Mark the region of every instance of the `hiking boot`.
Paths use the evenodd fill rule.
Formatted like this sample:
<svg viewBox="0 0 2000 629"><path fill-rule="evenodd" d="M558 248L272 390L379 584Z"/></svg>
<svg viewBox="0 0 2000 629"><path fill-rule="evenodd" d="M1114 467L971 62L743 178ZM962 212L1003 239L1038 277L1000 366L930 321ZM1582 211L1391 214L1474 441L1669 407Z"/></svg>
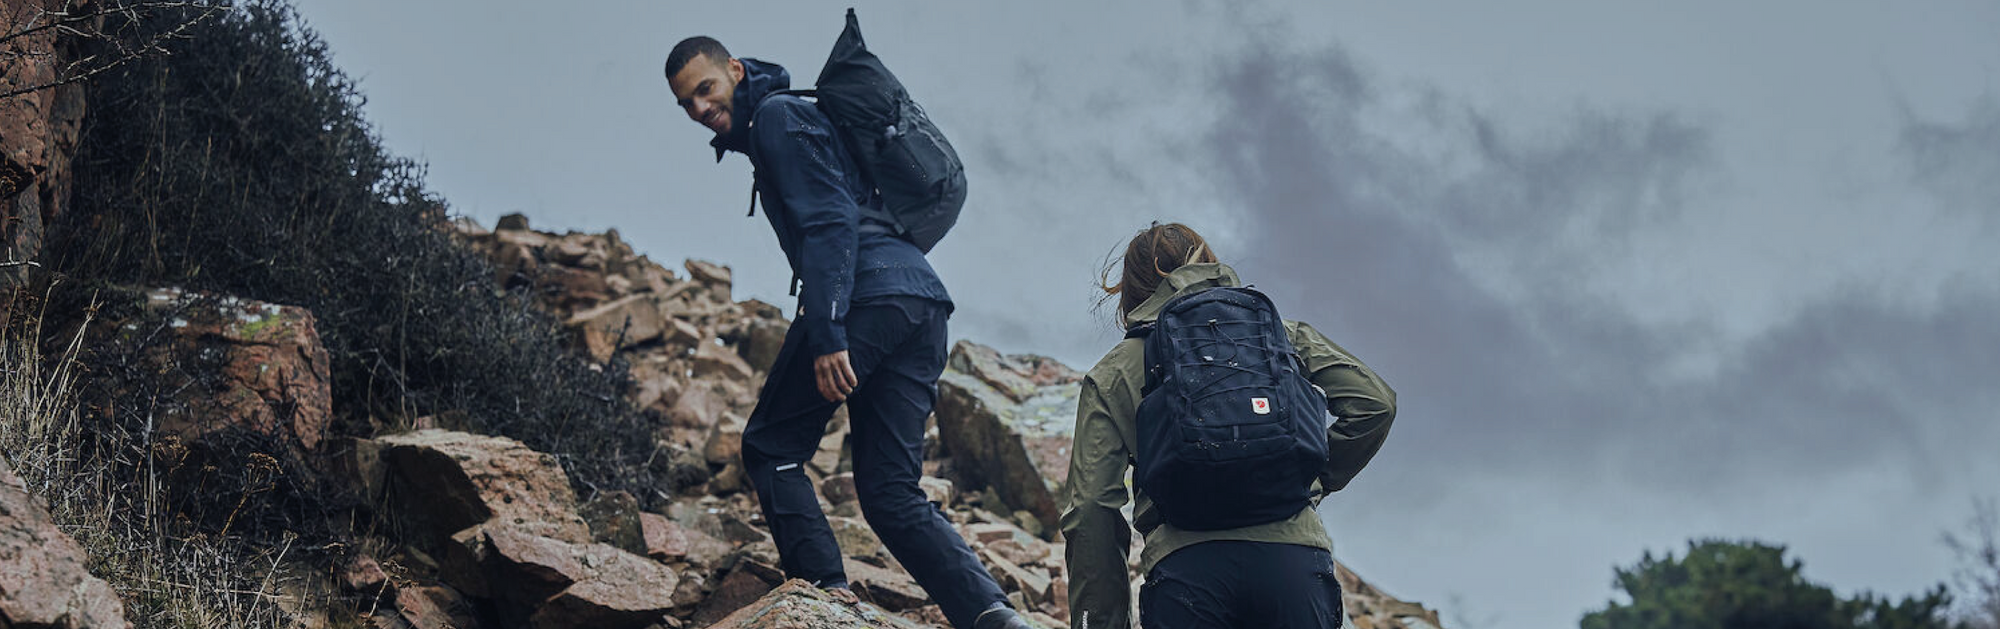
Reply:
<svg viewBox="0 0 2000 629"><path fill-rule="evenodd" d="M975 621L973 629L1039 629L1034 625L1030 624L1013 610L1000 604L996 604L979 615Z"/></svg>

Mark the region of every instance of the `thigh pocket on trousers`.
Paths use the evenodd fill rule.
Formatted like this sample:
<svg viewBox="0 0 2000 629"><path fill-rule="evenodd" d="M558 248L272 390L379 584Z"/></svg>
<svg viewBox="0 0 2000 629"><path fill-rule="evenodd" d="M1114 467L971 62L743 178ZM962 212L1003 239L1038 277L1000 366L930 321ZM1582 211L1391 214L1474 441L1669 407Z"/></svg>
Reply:
<svg viewBox="0 0 2000 629"><path fill-rule="evenodd" d="M1146 629L1175 629L1218 626L1212 622L1220 609L1205 609L1215 605L1215 601L1207 600L1192 586L1176 579L1155 579L1149 577L1140 590L1140 626Z"/></svg>
<svg viewBox="0 0 2000 629"><path fill-rule="evenodd" d="M1337 629L1345 625L1346 618L1341 587L1334 568L1330 566L1314 573L1314 577L1317 582L1315 586L1319 591L1315 594L1324 597L1324 605L1330 609L1330 613L1325 618L1331 622L1328 626Z"/></svg>
<svg viewBox="0 0 2000 629"><path fill-rule="evenodd" d="M778 465L783 469L778 469L771 475L772 512L777 515L811 515L820 513L817 493L812 486L811 481L799 468L797 463Z"/></svg>

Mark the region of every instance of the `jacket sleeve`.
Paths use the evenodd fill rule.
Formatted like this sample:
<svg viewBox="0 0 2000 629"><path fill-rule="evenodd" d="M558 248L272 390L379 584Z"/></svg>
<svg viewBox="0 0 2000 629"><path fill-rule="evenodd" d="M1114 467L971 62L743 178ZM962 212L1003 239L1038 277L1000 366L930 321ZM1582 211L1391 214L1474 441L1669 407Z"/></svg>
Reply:
<svg viewBox="0 0 2000 629"><path fill-rule="evenodd" d="M1326 393L1329 411L1336 419L1328 428L1329 461L1320 478L1321 491L1329 493L1343 489L1372 459L1385 441L1395 417L1395 393L1380 377L1345 350L1308 325L1294 322L1292 326L1293 343L1312 372L1312 381Z"/></svg>
<svg viewBox="0 0 2000 629"><path fill-rule="evenodd" d="M1124 481L1130 456L1096 382L1086 377L1082 385L1066 490L1067 506L1060 520L1069 575L1069 601L1072 620L1079 629L1130 629L1131 592L1128 565L1132 531L1121 510L1131 497Z"/></svg>
<svg viewBox="0 0 2000 629"><path fill-rule="evenodd" d="M844 324L853 288L859 210L845 184L846 177L832 130L811 103L797 99L778 97L757 111L753 137L766 179L771 185L768 192L780 195L800 236L800 263L803 283L798 324L806 326L805 344L815 357L848 349Z"/></svg>

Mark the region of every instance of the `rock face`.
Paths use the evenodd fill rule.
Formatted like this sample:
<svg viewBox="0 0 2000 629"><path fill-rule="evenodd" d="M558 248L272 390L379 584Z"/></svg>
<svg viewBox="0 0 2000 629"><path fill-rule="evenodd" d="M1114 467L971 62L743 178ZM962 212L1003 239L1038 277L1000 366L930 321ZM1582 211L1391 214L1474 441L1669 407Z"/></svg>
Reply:
<svg viewBox="0 0 2000 629"><path fill-rule="evenodd" d="M727 267L704 261L688 260L684 265L692 278L696 281L715 290L726 296L730 293L732 285L732 271Z"/></svg>
<svg viewBox="0 0 2000 629"><path fill-rule="evenodd" d="M1019 610L1044 614L1052 621L1069 619L1067 595L1067 573L1064 568L1062 546L1045 541L1014 524L1007 518L983 509L969 509L958 528L961 536L976 553Z"/></svg>
<svg viewBox="0 0 2000 629"><path fill-rule="evenodd" d="M215 437L241 432L250 434L302 459L320 450L331 418L330 359L318 336L314 314L302 308L167 288L163 289L111 289L100 293L102 299L121 301L120 318L91 333L108 337L109 346L142 350L143 373L151 389L163 392L157 415L158 430L190 444L204 443ZM120 388L140 384L129 380L114 386Z"/></svg>
<svg viewBox="0 0 2000 629"><path fill-rule="evenodd" d="M939 435L964 475L976 486L991 487L1010 509L1030 512L1043 531L1051 534L1057 529L1061 508L1057 497L1066 478L1081 375L1050 358L1028 355L1003 356L992 349L962 340L954 348L939 386L940 396L937 412Z"/></svg>
<svg viewBox="0 0 2000 629"><path fill-rule="evenodd" d="M0 627L45 627L53 629L122 629L130 626L123 614L123 606L109 585L86 571L84 549L58 528L41 502L28 493L21 480L0 460Z"/></svg>
<svg viewBox="0 0 2000 629"><path fill-rule="evenodd" d="M1367 583L1343 565L1336 563L1336 577L1342 586L1343 602L1348 619L1348 626L1364 629L1438 629L1443 626L1436 610L1427 609L1420 604L1398 600Z"/></svg>
<svg viewBox="0 0 2000 629"><path fill-rule="evenodd" d="M475 551L494 600L501 606L503 618L526 618L525 626L541 629L562 629L588 627L639 628L659 622L674 605L670 596L678 583L675 574L662 564L602 543L577 544L530 534L506 525L482 527Z"/></svg>
<svg viewBox="0 0 2000 629"><path fill-rule="evenodd" d="M592 627L641 629L661 621L675 605L671 596L680 580L673 570L658 561L597 540L603 537L643 549L642 525L631 497L606 496L592 503L600 522L595 535L583 516L568 479L552 457L531 450L510 439L439 430L424 430L377 439L391 506L418 538L426 538L443 556L439 579L456 591L492 602L504 626L549 629Z"/></svg>
<svg viewBox="0 0 2000 629"><path fill-rule="evenodd" d="M533 534L580 544L592 540L589 526L578 513L578 504L567 477L551 456L534 451L511 439L440 430L426 430L378 438L384 465L390 477L392 499L396 512L427 530L448 535L493 520Z"/></svg>
<svg viewBox="0 0 2000 629"><path fill-rule="evenodd" d="M599 361L608 360L616 350L636 346L659 338L668 325L657 307L649 302L649 295L630 295L577 314L567 323L581 339L587 353Z"/></svg>
<svg viewBox="0 0 2000 629"><path fill-rule="evenodd" d="M857 607L843 605L805 581L791 579L753 603L711 625L712 629L920 629L926 626L890 614L878 607L865 603Z"/></svg>
<svg viewBox="0 0 2000 629"><path fill-rule="evenodd" d="M590 527L594 539L636 554L647 554L648 550L642 520L644 515L633 495L624 491L614 491L601 494L581 506L581 513Z"/></svg>
<svg viewBox="0 0 2000 629"><path fill-rule="evenodd" d="M187 311L186 326L178 326L182 319L174 320L185 351L201 351L220 345L222 382L211 388L212 397L193 408L196 413L208 411L228 425L245 426L266 433L290 437L306 450L316 450L328 426L331 406L329 355L319 340L314 314L302 308L221 297L211 307L195 306ZM151 292L149 302L172 307L178 298L183 303L195 303L173 290ZM172 430L171 417L166 425Z"/></svg>
<svg viewBox="0 0 2000 629"><path fill-rule="evenodd" d="M598 362L621 360L631 367L638 408L665 413L679 430L660 435L681 450L702 451L708 430L728 409L747 417L761 375L767 371L788 326L780 309L754 300L730 302L731 274L727 267L691 259L684 264L686 278L634 252L614 231L602 234L536 232L529 230L525 217L507 219L491 233L469 223L453 223L460 240L488 257L504 287L532 289L537 304L566 322L578 347ZM700 397L683 403L680 399L691 392Z"/></svg>
<svg viewBox="0 0 2000 629"><path fill-rule="evenodd" d="M719 578L713 588L701 598L694 613L689 620L697 626L716 627L724 626L723 619L740 613L770 592L784 580L772 564L753 561L745 561Z"/></svg>
<svg viewBox="0 0 2000 629"><path fill-rule="evenodd" d="M38 259L47 225L64 211L71 184L70 166L86 106L84 84L71 84L0 98L0 263ZM0 93L49 84L58 78L58 71L75 58L74 47L54 29L0 41ZM0 0L0 23L9 34L49 22L42 12L60 10L67 4L62 0ZM0 267L0 322L6 319L16 288L24 284L28 266Z"/></svg>
<svg viewBox="0 0 2000 629"><path fill-rule="evenodd" d="M402 588L396 591L389 605L378 607L373 619L377 627L408 627L412 629L468 629L478 626L468 602L454 590L441 586L413 586Z"/></svg>

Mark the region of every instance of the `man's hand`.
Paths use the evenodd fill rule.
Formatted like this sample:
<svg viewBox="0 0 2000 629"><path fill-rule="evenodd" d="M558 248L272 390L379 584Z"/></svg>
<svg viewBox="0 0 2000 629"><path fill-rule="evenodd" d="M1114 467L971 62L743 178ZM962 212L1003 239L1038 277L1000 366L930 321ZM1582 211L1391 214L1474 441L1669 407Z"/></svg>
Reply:
<svg viewBox="0 0 2000 629"><path fill-rule="evenodd" d="M846 349L838 352L820 356L815 359L815 367L817 386L823 397L830 401L843 402L858 385L858 379L853 371Z"/></svg>

